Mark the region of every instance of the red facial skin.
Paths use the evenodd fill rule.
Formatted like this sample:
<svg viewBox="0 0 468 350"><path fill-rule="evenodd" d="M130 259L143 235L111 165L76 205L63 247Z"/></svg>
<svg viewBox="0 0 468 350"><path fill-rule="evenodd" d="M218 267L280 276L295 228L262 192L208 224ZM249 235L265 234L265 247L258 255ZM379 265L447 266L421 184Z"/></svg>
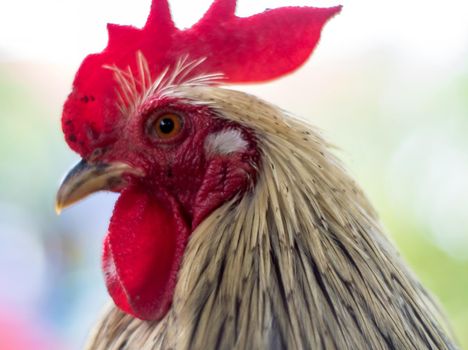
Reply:
<svg viewBox="0 0 468 350"><path fill-rule="evenodd" d="M101 151L92 153L87 159L92 163L121 161L143 170L145 175L141 177L128 176L126 187L120 190L121 195L116 204L104 244L103 263L107 287L116 305L126 312L141 319L154 320L162 318L170 307L180 265L189 236L201 221L221 205L238 194L242 194L254 185L260 157L252 131L217 117L206 107L192 105L174 100L152 101L135 115L125 119L99 141ZM244 139L248 142L248 147L243 152L224 155L206 155L205 140L209 134L232 128L240 130ZM166 112L176 113L183 118L183 125L180 133L172 139L162 140L148 132L148 126L155 116Z"/></svg>

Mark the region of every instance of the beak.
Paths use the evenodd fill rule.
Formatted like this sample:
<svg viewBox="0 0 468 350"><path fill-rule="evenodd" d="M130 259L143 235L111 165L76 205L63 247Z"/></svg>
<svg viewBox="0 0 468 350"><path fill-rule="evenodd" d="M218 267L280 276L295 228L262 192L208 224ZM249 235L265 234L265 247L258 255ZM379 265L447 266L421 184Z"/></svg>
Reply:
<svg viewBox="0 0 468 350"><path fill-rule="evenodd" d="M56 196L55 208L57 215L65 208L75 203L93 193L103 190L111 191L120 187L126 183L123 174L130 174L139 176L143 175L141 169L136 169L127 164L120 162L106 163L88 164L85 160L81 160L78 164L73 167L68 173L61 184Z"/></svg>

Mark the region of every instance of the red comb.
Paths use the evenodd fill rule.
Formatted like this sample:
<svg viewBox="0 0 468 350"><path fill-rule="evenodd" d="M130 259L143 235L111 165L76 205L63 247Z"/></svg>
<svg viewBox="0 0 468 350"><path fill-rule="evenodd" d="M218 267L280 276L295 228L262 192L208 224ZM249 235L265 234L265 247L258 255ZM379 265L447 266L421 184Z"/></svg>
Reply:
<svg viewBox="0 0 468 350"><path fill-rule="evenodd" d="M173 66L184 57L193 60L206 59L191 71L192 75L206 73L222 73L226 82L258 82L270 80L286 74L298 68L311 54L319 39L321 30L326 21L341 10L340 6L331 8L287 7L271 10L245 18L235 17L236 0L216 0L200 21L188 30L180 30L175 27L171 17L167 0L153 0L149 17L143 29L112 24L108 25L109 40L106 48L100 53L87 56L78 71L73 84L73 89L64 106L62 122L66 139L72 149L85 156L96 146L104 141L103 136L122 115L118 104L117 83L112 70L105 68L110 66L129 72L137 77L142 68L137 59L139 51L145 58L150 75L154 80L167 68Z"/></svg>

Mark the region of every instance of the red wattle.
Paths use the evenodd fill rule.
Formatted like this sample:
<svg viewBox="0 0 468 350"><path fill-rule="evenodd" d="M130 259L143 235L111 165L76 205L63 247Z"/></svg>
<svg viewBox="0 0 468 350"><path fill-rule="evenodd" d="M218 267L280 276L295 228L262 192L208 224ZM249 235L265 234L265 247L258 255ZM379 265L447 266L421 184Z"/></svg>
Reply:
<svg viewBox="0 0 468 350"><path fill-rule="evenodd" d="M156 320L162 318L170 307L176 282L176 277L188 236L188 228L181 216L176 204L168 200L162 201L147 193L147 189L139 186L133 186L123 191L115 206L108 233L104 243L103 258L103 265L107 288L116 305L124 311L138 318L146 320Z"/></svg>

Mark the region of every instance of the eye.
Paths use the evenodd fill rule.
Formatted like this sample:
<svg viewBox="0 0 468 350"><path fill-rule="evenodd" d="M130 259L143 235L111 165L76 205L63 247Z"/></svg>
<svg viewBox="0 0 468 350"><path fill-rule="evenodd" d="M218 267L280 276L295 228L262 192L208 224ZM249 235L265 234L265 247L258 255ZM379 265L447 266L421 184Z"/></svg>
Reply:
<svg viewBox="0 0 468 350"><path fill-rule="evenodd" d="M164 113L149 121L148 129L148 133L152 136L158 139L167 140L171 139L175 137L181 133L183 126L183 120L181 116L177 114L172 112L167 112L169 113Z"/></svg>

